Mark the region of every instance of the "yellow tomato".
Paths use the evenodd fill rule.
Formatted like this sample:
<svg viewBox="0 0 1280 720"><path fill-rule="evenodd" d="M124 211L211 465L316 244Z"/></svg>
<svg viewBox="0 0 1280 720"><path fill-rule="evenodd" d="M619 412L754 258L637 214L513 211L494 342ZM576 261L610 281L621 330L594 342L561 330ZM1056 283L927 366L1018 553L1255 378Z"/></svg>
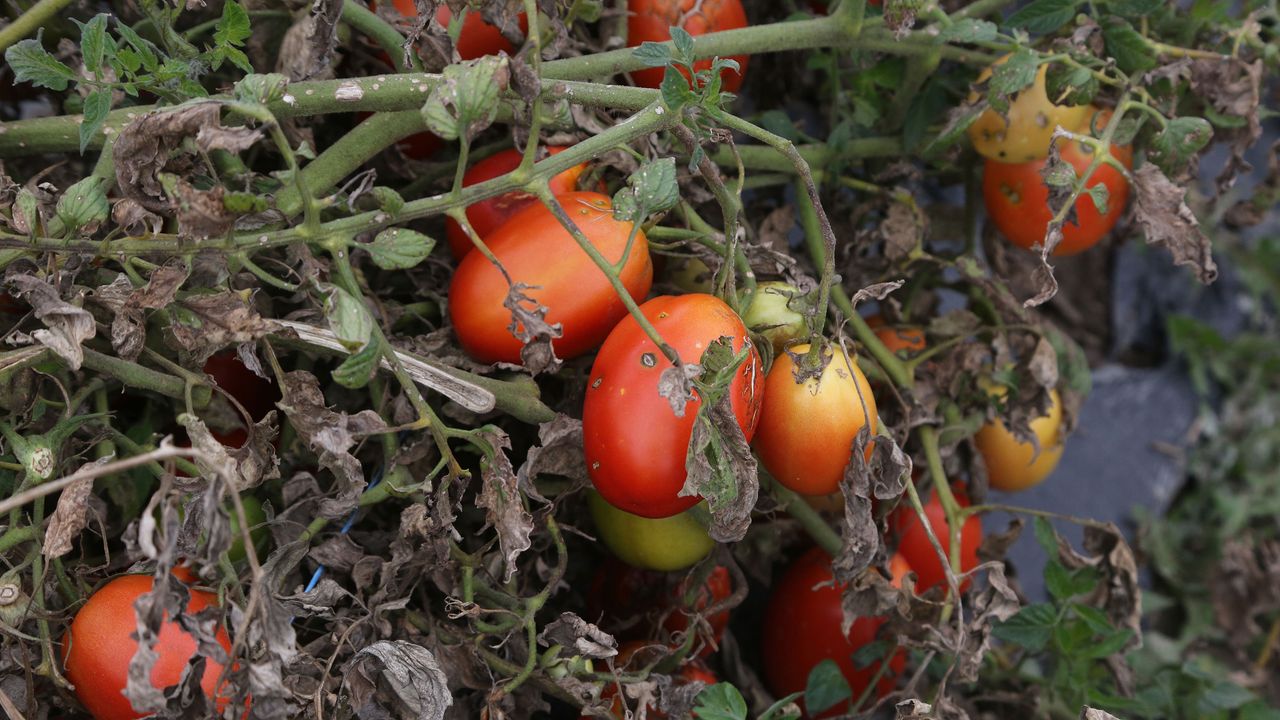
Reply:
<svg viewBox="0 0 1280 720"><path fill-rule="evenodd" d="M632 566L659 571L673 571L690 567L710 553L715 543L709 536L706 529L692 514L697 508L668 517L657 519L646 518L623 511L610 504L594 491L588 491L588 502L598 535L618 558Z"/></svg>
<svg viewBox="0 0 1280 720"><path fill-rule="evenodd" d="M876 404L868 382L853 358L847 356L838 348L820 376L797 384L794 376L795 362L788 352L777 357L766 378L761 415L754 442L757 453L767 470L784 486L803 495L826 495L836 491L850 457L853 439L867 423L875 434L877 415ZM809 350L808 343L792 347L791 352L801 356Z"/></svg>
<svg viewBox="0 0 1280 720"><path fill-rule="evenodd" d="M1047 95L1046 86L1047 63L1038 67L1035 82L1012 98L1005 118L992 109L987 109L967 130L977 152L987 158L1007 163L1023 163L1047 157L1052 135L1059 125L1073 132L1084 126L1093 111L1090 105L1068 106L1055 104ZM991 76L993 68L987 68L978 79L982 81ZM1007 55L996 61L995 66L1005 62ZM976 96L971 96L970 101L976 101Z"/></svg>
<svg viewBox="0 0 1280 720"><path fill-rule="evenodd" d="M983 427L975 436L975 442L984 459L991 487L1008 492L1024 490L1039 484L1055 469L1063 453L1064 441L1062 434L1062 413L1060 396L1056 390L1050 390L1051 405L1047 415L1035 419L1029 424L1037 438L1040 450L1038 456L1034 444L1019 441L1001 421L995 420Z"/></svg>

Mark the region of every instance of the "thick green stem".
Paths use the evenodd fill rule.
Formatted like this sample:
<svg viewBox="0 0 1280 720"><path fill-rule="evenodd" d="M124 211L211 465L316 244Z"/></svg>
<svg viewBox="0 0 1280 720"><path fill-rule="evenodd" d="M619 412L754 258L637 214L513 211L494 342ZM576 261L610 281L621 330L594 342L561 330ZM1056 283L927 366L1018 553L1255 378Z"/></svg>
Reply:
<svg viewBox="0 0 1280 720"><path fill-rule="evenodd" d="M344 0L341 19L352 28L361 32L373 39L390 57L398 72L420 71L423 65L415 53L410 53L410 65L405 66L405 53L403 47L406 38L394 27L363 5L352 0Z"/></svg>
<svg viewBox="0 0 1280 720"><path fill-rule="evenodd" d="M156 392L169 397L181 400L186 400L187 382L180 378L153 370L139 364L104 354L89 348L83 348L84 357L83 366L91 370L109 375L119 380L127 386ZM202 407L208 403L211 397L211 388L202 385L193 388L192 395L193 401L197 407Z"/></svg>
<svg viewBox="0 0 1280 720"><path fill-rule="evenodd" d="M72 0L41 0L34 5L11 23L0 29L0 53L4 52L11 46L27 37L46 25L72 3Z"/></svg>
<svg viewBox="0 0 1280 720"><path fill-rule="evenodd" d="M838 556L842 549L842 539L830 526L825 519L798 494L782 485L766 472L761 471L758 477L784 511L797 520L814 541L833 557Z"/></svg>

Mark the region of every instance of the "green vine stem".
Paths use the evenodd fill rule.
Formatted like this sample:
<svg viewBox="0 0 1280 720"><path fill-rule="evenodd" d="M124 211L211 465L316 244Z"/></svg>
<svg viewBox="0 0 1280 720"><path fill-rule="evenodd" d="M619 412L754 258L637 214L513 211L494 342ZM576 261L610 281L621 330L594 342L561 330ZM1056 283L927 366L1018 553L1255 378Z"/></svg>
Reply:
<svg viewBox="0 0 1280 720"><path fill-rule="evenodd" d="M409 53L411 65L406 66L403 45L406 38L395 28L365 6L353 0L344 0L342 12L342 21L346 23L353 29L363 33L375 41L389 56L398 72L422 71L422 64L416 53Z"/></svg>
<svg viewBox="0 0 1280 720"><path fill-rule="evenodd" d="M72 0L40 0L9 24L0 29L0 53L27 37L46 25L67 7L72 4Z"/></svg>
<svg viewBox="0 0 1280 720"><path fill-rule="evenodd" d="M179 400L186 400L188 384L186 380L154 370L130 361L119 358L85 347L83 351L83 365L88 369L111 376L129 387L151 391ZM207 405L211 398L212 390L206 384L192 388L192 399L197 408Z"/></svg>

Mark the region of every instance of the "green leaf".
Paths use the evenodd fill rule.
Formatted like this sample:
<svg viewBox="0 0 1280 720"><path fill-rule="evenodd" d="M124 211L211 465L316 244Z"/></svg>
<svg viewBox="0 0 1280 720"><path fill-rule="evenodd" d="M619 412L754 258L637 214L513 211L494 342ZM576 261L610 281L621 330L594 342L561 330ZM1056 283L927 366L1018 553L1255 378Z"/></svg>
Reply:
<svg viewBox="0 0 1280 720"><path fill-rule="evenodd" d="M1015 615L993 628L993 635L1002 640L1020 645L1032 651L1037 651L1044 648L1052 636L1057 620L1055 608L1048 604L1032 604L1023 608Z"/></svg>
<svg viewBox="0 0 1280 720"><path fill-rule="evenodd" d="M1150 148L1152 160L1168 174L1174 174L1211 141L1213 136L1213 128L1207 120L1197 117L1180 117L1169 121L1161 132L1153 138Z"/></svg>
<svg viewBox="0 0 1280 720"><path fill-rule="evenodd" d="M324 304L325 314L330 327L342 345L353 352L364 347L372 335L374 324L373 319L363 300L354 296L343 288L333 285L321 285L327 293Z"/></svg>
<svg viewBox="0 0 1280 720"><path fill-rule="evenodd" d="M160 68L160 54L155 45L141 37L129 26L117 20L116 27L117 33L136 50L141 67L148 72L154 73Z"/></svg>
<svg viewBox="0 0 1280 720"><path fill-rule="evenodd" d="M469 62L447 66L442 73L442 81L435 86L421 111L430 131L447 140L454 140L462 137L473 138L491 125L496 118L500 95L507 85L505 79L509 77L508 58L504 56L488 55Z"/></svg>
<svg viewBox="0 0 1280 720"><path fill-rule="evenodd" d="M692 35L682 27L676 26L670 27L670 34L675 50L675 57L685 63L692 64L694 60L694 41Z"/></svg>
<svg viewBox="0 0 1280 720"><path fill-rule="evenodd" d="M806 709L811 713L820 713L850 699L852 695L852 691L837 663L830 659L824 659L809 671L804 697Z"/></svg>
<svg viewBox="0 0 1280 720"><path fill-rule="evenodd" d="M694 711L699 720L748 720L748 707L740 692L732 685L728 683L716 683L703 689L696 698Z"/></svg>
<svg viewBox="0 0 1280 720"><path fill-rule="evenodd" d="M1228 681L1222 680L1217 682L1202 694L1198 704L1201 712L1207 714L1227 710L1232 710L1257 699L1253 693L1246 689Z"/></svg>
<svg viewBox="0 0 1280 720"><path fill-rule="evenodd" d="M1055 559L1050 559L1044 569L1044 576L1046 587L1052 597L1057 600L1064 600L1073 596L1070 571Z"/></svg>
<svg viewBox="0 0 1280 720"><path fill-rule="evenodd" d="M1056 532L1047 519L1037 516L1033 522L1033 528L1035 539L1049 558L1056 558L1058 554L1058 537Z"/></svg>
<svg viewBox="0 0 1280 720"><path fill-rule="evenodd" d="M1051 187L1073 188L1077 182L1077 176L1073 165L1058 158L1056 162L1049 163L1042 169L1041 175L1045 183Z"/></svg>
<svg viewBox="0 0 1280 720"><path fill-rule="evenodd" d="M1089 104L1100 90L1100 83L1087 68L1057 63L1049 63L1046 73L1046 94L1057 104L1075 106Z"/></svg>
<svg viewBox="0 0 1280 720"><path fill-rule="evenodd" d="M384 186L375 186L371 191L371 195L377 204L379 209L392 216L397 215L403 209L405 202L402 196L392 188Z"/></svg>
<svg viewBox="0 0 1280 720"><path fill-rule="evenodd" d="M949 97L943 83L930 81L924 87L913 99L905 117L902 134L904 148L908 151L912 151L919 147L930 124L943 115L949 104Z"/></svg>
<svg viewBox="0 0 1280 720"><path fill-rule="evenodd" d="M80 153L83 154L88 146L101 130L111 109L112 93L110 89L94 90L85 98L82 121L79 127L79 143Z"/></svg>
<svg viewBox="0 0 1280 720"><path fill-rule="evenodd" d="M235 0L227 0L224 4L222 14L215 27L214 40L218 46L242 46L252 34L249 14L241 4Z"/></svg>
<svg viewBox="0 0 1280 720"><path fill-rule="evenodd" d="M1096 633L1105 635L1110 633L1115 632L1115 628L1104 612L1095 607L1078 603L1072 603L1071 608L1075 615L1085 622Z"/></svg>
<svg viewBox="0 0 1280 720"><path fill-rule="evenodd" d="M289 79L284 75L276 73L248 74L235 84L233 91L234 97L243 102L259 104L266 104L278 101L282 99L289 84Z"/></svg>
<svg viewBox="0 0 1280 720"><path fill-rule="evenodd" d="M333 371L332 376L336 383L348 388L357 389L367 385L377 368L380 356L380 342L369 342L358 352L349 356Z"/></svg>
<svg viewBox="0 0 1280 720"><path fill-rule="evenodd" d="M1137 19L1153 14L1166 5L1167 0L1108 0L1107 5L1114 13L1130 18Z"/></svg>
<svg viewBox="0 0 1280 720"><path fill-rule="evenodd" d="M1094 204L1099 214L1105 215L1108 211L1109 193L1106 185L1101 182L1093 181L1096 183L1087 188L1086 192Z"/></svg>
<svg viewBox="0 0 1280 720"><path fill-rule="evenodd" d="M1023 7L1007 19L1007 26L1024 29L1033 34L1045 34L1055 32L1075 17L1078 0L1036 0Z"/></svg>
<svg viewBox="0 0 1280 720"><path fill-rule="evenodd" d="M979 103L971 106L962 106L950 116L947 123L939 133L921 150L921 154L927 158L935 155L945 150L955 144L988 107L988 103Z"/></svg>
<svg viewBox="0 0 1280 720"><path fill-rule="evenodd" d="M632 52L633 57L642 62L647 67L662 67L667 65L672 59L671 49L665 43L646 41Z"/></svg>
<svg viewBox="0 0 1280 720"><path fill-rule="evenodd" d="M973 18L963 18L940 31L935 39L940 44L953 42L976 43L995 41L998 36L998 27L990 21Z"/></svg>
<svg viewBox="0 0 1280 720"><path fill-rule="evenodd" d="M101 186L101 178L90 176L74 184L59 198L56 208L56 212L70 234L83 227L94 227L106 220L110 211L110 206Z"/></svg>
<svg viewBox="0 0 1280 720"><path fill-rule="evenodd" d="M60 62L44 49L41 40L42 30L37 33L37 37L20 41L7 49L5 53L5 58L13 72L15 80L19 82L27 82L56 91L65 91L70 82L76 79L76 74L72 69Z"/></svg>
<svg viewBox="0 0 1280 720"><path fill-rule="evenodd" d="M645 163L628 177L627 186L616 193L613 200L615 217L621 220L635 222L643 219L654 213L669 209L678 203L680 198L674 158L661 158Z"/></svg>
<svg viewBox="0 0 1280 720"><path fill-rule="evenodd" d="M107 45L109 39L106 33L108 18L108 14L100 13L86 23L75 21L81 30L81 52L86 70L97 76L101 71Z"/></svg>
<svg viewBox="0 0 1280 720"><path fill-rule="evenodd" d="M369 251L374 262L380 268L391 270L412 268L419 264L430 254L436 243L434 239L412 230L401 228L390 228L379 233L372 242L364 247Z"/></svg>
<svg viewBox="0 0 1280 720"><path fill-rule="evenodd" d="M1127 74L1149 70L1155 67L1158 62L1150 45L1133 27L1129 22L1117 17L1111 17L1106 19L1103 25L1103 36L1107 53L1116 60L1118 67Z"/></svg>
<svg viewBox="0 0 1280 720"><path fill-rule="evenodd" d="M1028 87L1034 83L1038 71L1039 63L1038 54L1028 49L1022 48L1009 55L1006 61L995 66L989 82L989 100L993 97L1004 97L1015 94Z"/></svg>
<svg viewBox="0 0 1280 720"><path fill-rule="evenodd" d="M1132 631L1125 629L1112 632L1083 650L1083 656L1090 658L1101 659L1119 652L1129 643L1133 635Z"/></svg>
<svg viewBox="0 0 1280 720"><path fill-rule="evenodd" d="M665 104L674 111L677 111L685 105L697 99L691 88L690 80L682 73L673 66L668 65L664 73L663 79L660 85L660 90Z"/></svg>

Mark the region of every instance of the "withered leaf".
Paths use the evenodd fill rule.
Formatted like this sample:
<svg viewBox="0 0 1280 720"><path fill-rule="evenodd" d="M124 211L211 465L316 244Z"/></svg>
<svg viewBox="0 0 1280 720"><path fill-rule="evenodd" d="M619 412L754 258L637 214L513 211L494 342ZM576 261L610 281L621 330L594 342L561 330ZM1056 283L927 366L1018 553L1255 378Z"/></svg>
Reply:
<svg viewBox="0 0 1280 720"><path fill-rule="evenodd" d="M1210 240L1203 232L1197 218L1185 201L1186 191L1172 183L1154 163L1146 163L1134 171L1135 189L1134 209L1136 221L1144 233L1148 244L1164 247L1170 251L1176 264L1191 266L1200 282L1207 284L1216 280L1218 270L1211 254Z"/></svg>
<svg viewBox="0 0 1280 720"><path fill-rule="evenodd" d="M855 293L851 299L852 304L856 305L862 302L873 299L878 301L883 300L893 292L900 288L905 283L904 279L885 282L877 283L861 288Z"/></svg>
<svg viewBox="0 0 1280 720"><path fill-rule="evenodd" d="M179 179L175 182L177 194L177 214L180 236L189 239L202 239L225 236L233 227L237 216L228 210L223 202L224 190L220 185L207 190L199 190L184 180Z"/></svg>
<svg viewBox="0 0 1280 720"><path fill-rule="evenodd" d="M338 0L311 0L311 13L291 26L283 39L275 70L293 81L314 80L332 77L337 43L337 28L342 12L342 3Z"/></svg>
<svg viewBox="0 0 1280 720"><path fill-rule="evenodd" d="M583 436L581 420L558 413L554 419L539 426L539 444L529 449L523 462L517 472L520 487L528 494L535 493L534 478L544 474L573 479L584 485L588 477L583 459Z"/></svg>
<svg viewBox="0 0 1280 720"><path fill-rule="evenodd" d="M207 125L200 128L196 136L197 146L206 153L216 150L222 150L232 153L238 153L251 147L264 136L264 132L262 128L236 127L225 127L218 125Z"/></svg>
<svg viewBox="0 0 1280 720"><path fill-rule="evenodd" d="M83 309L63 300L54 286L36 277L18 272L10 272L5 280L33 309L36 317L44 323L47 329L38 329L31 333L31 339L48 348L64 360L72 370L78 370L83 362L82 342L96 335L96 326L92 315Z"/></svg>
<svg viewBox="0 0 1280 720"><path fill-rule="evenodd" d="M888 205L885 220L880 224L879 232L885 242L885 255L890 260L896 262L906 259L910 253L918 247L925 237L927 226L927 217L918 206L909 206L903 202L891 201Z"/></svg>
<svg viewBox="0 0 1280 720"><path fill-rule="evenodd" d="M725 393L710 405L702 404L693 426L686 459L687 477L679 495L705 497L713 519L707 533L718 542L736 542L744 537L750 525L759 490L757 461L734 414L729 395ZM759 362L753 353L749 362Z"/></svg>
<svg viewBox="0 0 1280 720"><path fill-rule="evenodd" d="M548 309L523 292L533 286L518 282L512 284L503 304L511 313L512 321L507 330L522 343L521 358L523 366L533 374L557 371L562 363L555 355L551 342L564 334L560 323L548 324L545 319Z"/></svg>
<svg viewBox="0 0 1280 720"><path fill-rule="evenodd" d="M420 645L400 640L376 642L359 650L343 668L343 684L351 698L351 704L360 720L382 720L386 718L413 718L419 720L442 720L453 701L446 674L430 650Z"/></svg>
<svg viewBox="0 0 1280 720"><path fill-rule="evenodd" d="M189 357L192 365L201 365L216 352L229 345L255 341L277 329L272 321L262 318L252 304L248 292L221 291L209 294L191 295L176 303L186 313L179 313L170 328L174 340Z"/></svg>
<svg viewBox="0 0 1280 720"><path fill-rule="evenodd" d="M150 112L134 120L124 127L114 145L114 153L117 184L123 196L136 202L148 211L165 212L171 207L158 177L170 161L170 157L186 137L196 136L202 127L219 124L220 105L210 102L201 102Z"/></svg>
<svg viewBox="0 0 1280 720"><path fill-rule="evenodd" d="M519 486L518 480L506 452L511 448L510 438L501 430L487 429L479 433L494 451L481 462L482 488L476 500L477 506L485 509L487 522L497 531L499 542L505 565L504 581L510 580L516 571L516 558L531 546L530 536L533 530L533 518L526 508Z"/></svg>
<svg viewBox="0 0 1280 720"><path fill-rule="evenodd" d="M659 395L667 400L676 418L683 418L686 412L687 404L695 398L694 381L702 374L702 366L696 363L681 363L666 368L660 373L657 391ZM659 353L653 353L654 363L659 361ZM644 356L641 362L646 361Z"/></svg>
<svg viewBox="0 0 1280 720"><path fill-rule="evenodd" d="M71 551L73 541L88 524L88 514L90 507L88 501L93 485L93 477L86 476L63 489L54 512L49 520L42 549L45 557L50 559L60 557ZM107 456L81 466L76 472L78 473L94 466L101 467L115 458Z"/></svg>
<svg viewBox="0 0 1280 720"><path fill-rule="evenodd" d="M1059 538L1059 558L1069 570L1089 565L1098 570L1102 578L1092 593L1085 597L1084 602L1104 610L1115 626L1132 630L1131 640L1123 650L1136 649L1142 645L1141 618L1141 597L1136 560L1132 550L1119 529L1111 522L1104 526L1089 525L1084 528L1083 547L1091 556L1084 556L1074 551L1064 539Z"/></svg>
<svg viewBox="0 0 1280 720"><path fill-rule="evenodd" d="M617 655L617 641L609 634L573 613L565 612L558 618L547 625L538 637L539 643L544 646L558 644L569 650L569 654L595 659L611 658Z"/></svg>
<svg viewBox="0 0 1280 720"><path fill-rule="evenodd" d="M112 218L114 222L130 235L141 235L159 233L163 228L163 220L161 216L148 210L139 202L130 198L120 198L114 202L112 209Z"/></svg>

